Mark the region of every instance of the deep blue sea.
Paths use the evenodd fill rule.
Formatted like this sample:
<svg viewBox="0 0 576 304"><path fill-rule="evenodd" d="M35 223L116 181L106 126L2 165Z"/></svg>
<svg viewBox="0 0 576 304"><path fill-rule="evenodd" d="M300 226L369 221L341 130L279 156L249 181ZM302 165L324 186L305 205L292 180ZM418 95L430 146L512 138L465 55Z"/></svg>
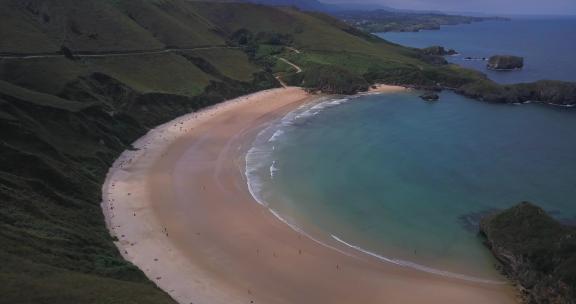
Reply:
<svg viewBox="0 0 576 304"><path fill-rule="evenodd" d="M552 19L543 17L538 18L516 17L509 21L494 21L480 22L466 25L446 26L440 30L430 31L395 33L383 33L378 35L390 41L407 46L422 48L434 45L439 45L457 50L461 55L446 57L451 62L479 70L487 74L492 79L501 83L529 82L544 79L576 81L576 17L568 17ZM517 55L525 58L525 69L517 71L490 71L485 68L487 62L481 61L465 61L464 57L489 57L493 55Z"/></svg>
<svg viewBox="0 0 576 304"><path fill-rule="evenodd" d="M321 241L345 243L383 258L431 271L446 271L486 279L499 279L491 256L477 236L474 225L480 214L527 201L537 203L557 217L563 219L576 219L576 108L565 108L536 104L514 105L491 104L468 99L450 92L442 92L440 102L428 103L420 100L416 91L328 98L302 107L276 122L260 134L247 156L247 174L252 194L287 223ZM442 44L467 52L481 47L444 43L458 40L466 27L478 36L490 36L480 28L493 32L493 25L479 23L468 26L447 27L437 32L429 31L416 34L411 39L413 45L419 36L423 45ZM532 67L550 78L556 75L570 75L574 61L556 65L569 70L555 71L536 66ZM499 51L503 43L496 37L482 42L482 49ZM523 27L511 22L499 22L497 26L521 29L516 38L524 35ZM576 54L576 45L572 44L571 54ZM520 53L521 48L516 45L513 53ZM532 62L539 62L533 57L527 57ZM441 37L443 41L435 41L433 37Z"/></svg>

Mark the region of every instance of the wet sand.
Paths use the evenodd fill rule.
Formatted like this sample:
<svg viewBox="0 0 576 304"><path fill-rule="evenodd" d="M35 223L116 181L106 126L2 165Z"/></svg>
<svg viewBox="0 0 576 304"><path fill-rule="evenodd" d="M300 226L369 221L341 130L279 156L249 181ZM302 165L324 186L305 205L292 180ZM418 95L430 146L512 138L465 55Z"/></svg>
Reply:
<svg viewBox="0 0 576 304"><path fill-rule="evenodd" d="M517 303L515 291L509 284L482 283L450 278L384 262L335 242L325 246L295 231L272 215L268 209L258 204L249 193L244 174L246 153L259 131L283 115L314 98L298 87L265 91L224 103L216 107L182 117L155 129L135 143L139 151L126 151L111 169L103 189L103 207L111 233L119 238L117 244L124 257L142 269L148 277L180 303L210 304L229 303L364 303L459 303L482 304ZM381 86L379 92L395 92L404 88Z"/></svg>

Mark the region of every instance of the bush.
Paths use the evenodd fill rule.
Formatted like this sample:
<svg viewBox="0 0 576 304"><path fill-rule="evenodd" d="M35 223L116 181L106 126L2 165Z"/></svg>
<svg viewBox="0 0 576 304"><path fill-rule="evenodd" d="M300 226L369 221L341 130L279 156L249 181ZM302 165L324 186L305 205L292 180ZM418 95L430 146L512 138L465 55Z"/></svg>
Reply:
<svg viewBox="0 0 576 304"><path fill-rule="evenodd" d="M319 90L325 93L338 94L353 94L362 91L366 91L369 87L370 84L362 76L354 74L349 71L336 66L326 65L311 65L303 72L299 74L294 74L286 80L291 84L294 84L311 89Z"/></svg>

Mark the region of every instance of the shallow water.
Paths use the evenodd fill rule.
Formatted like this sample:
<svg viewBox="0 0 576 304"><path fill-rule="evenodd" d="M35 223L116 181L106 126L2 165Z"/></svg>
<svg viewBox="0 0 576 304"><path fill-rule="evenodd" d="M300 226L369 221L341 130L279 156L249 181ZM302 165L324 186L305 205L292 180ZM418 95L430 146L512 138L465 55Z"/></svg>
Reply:
<svg viewBox="0 0 576 304"><path fill-rule="evenodd" d="M247 156L247 173L252 193L291 224L322 239L339 239L373 253L390 258L414 262L425 266L482 278L497 278L492 258L472 229L468 215L508 207L522 201L533 201L562 218L576 218L576 117L576 110L542 105L501 105L478 102L448 92L443 93L438 103L424 103L415 92L381 95L371 95L322 101L299 109L261 133Z"/></svg>
<svg viewBox="0 0 576 304"><path fill-rule="evenodd" d="M383 33L378 35L388 40L404 45L421 48L436 45L440 45L457 50L462 55L448 57L449 61L484 72L493 80L502 83L530 82L545 79L576 81L576 17L553 18L523 18L515 17L510 21L491 21L475 23L467 25L445 26L441 30L399 33ZM487 57L501 54L517 55L525 57L525 68L519 71L487 71L485 61L465 61L464 57Z"/></svg>

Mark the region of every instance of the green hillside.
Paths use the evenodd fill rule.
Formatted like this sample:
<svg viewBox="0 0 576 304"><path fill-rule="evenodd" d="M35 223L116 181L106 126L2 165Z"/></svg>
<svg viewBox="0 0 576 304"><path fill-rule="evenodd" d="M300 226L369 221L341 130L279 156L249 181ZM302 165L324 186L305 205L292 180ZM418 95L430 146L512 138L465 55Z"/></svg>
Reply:
<svg viewBox="0 0 576 304"><path fill-rule="evenodd" d="M450 86L481 97L486 87L497 97L505 93L513 97L510 92L484 79L483 75L448 65L434 65L418 50L398 46L357 30L329 16L303 12L290 8L274 8L250 4L202 2L178 0L0 0L0 245L0 295L5 303L170 303L171 299L147 280L139 270L121 258L105 227L100 205L101 186L109 167L117 156L151 128L176 117L242 94L279 86L274 77L277 72L289 83L332 93L352 93L364 90L376 82L426 86ZM304 70L301 74L280 58L296 63ZM531 93L530 87L522 87L522 92ZM563 87L565 94L570 94L570 87Z"/></svg>
<svg viewBox="0 0 576 304"><path fill-rule="evenodd" d="M107 170L117 156L148 129L175 117L231 97L277 85L272 76L264 73L264 68L252 62L242 50L225 48L227 37L201 16L185 1L99 1L77 0L10 1L2 0L0 4L0 53L35 54L41 53L54 54L64 46L74 52L100 53L174 48L221 47L217 49L205 49L144 55L78 58L73 60L61 56L29 59L0 59L0 127L1 131L0 176L0 259L0 294L4 303L173 303L171 299L147 280L139 270L121 258L105 227L100 206L100 189Z"/></svg>
<svg viewBox="0 0 576 304"><path fill-rule="evenodd" d="M364 62L367 66L369 61L382 64L395 63L415 67L424 63L416 59L417 51L395 45L359 31L333 18L326 15L304 12L289 8L275 8L238 3L233 4L215 3L195 3L196 8L212 22L220 25L222 29L231 35L240 31L250 32L257 44L288 44L301 51L302 56L295 56L303 65L316 63L313 58L327 57L325 64L334 64L345 54L364 58ZM335 61L330 63L331 58Z"/></svg>

